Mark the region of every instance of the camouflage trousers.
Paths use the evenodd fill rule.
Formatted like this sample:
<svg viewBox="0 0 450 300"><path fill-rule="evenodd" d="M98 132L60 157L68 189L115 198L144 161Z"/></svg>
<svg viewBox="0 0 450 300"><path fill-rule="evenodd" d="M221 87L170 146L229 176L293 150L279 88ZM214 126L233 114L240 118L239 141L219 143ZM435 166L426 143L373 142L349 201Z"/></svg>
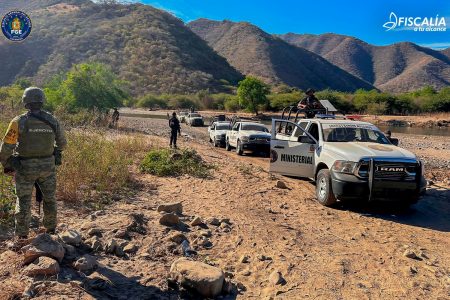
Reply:
<svg viewBox="0 0 450 300"><path fill-rule="evenodd" d="M16 170L15 181L17 198L15 212L15 233L19 236L27 236L31 219L32 195L33 189L35 182L37 182L43 194L43 213L44 211L43 224L47 230L55 230L57 222L57 207L55 195L56 189L56 174L54 157L49 158L21 160L21 168Z"/></svg>

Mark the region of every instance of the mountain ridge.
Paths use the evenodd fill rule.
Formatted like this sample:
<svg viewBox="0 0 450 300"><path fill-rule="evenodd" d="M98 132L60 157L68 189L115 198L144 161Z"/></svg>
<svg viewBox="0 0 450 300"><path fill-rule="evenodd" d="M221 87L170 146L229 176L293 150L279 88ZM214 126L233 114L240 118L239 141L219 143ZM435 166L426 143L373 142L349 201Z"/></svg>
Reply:
<svg viewBox="0 0 450 300"><path fill-rule="evenodd" d="M213 91L228 91L227 85L234 85L242 78L241 74L228 64L224 58L218 55L201 39L187 28L182 21L167 12L142 4L97 4L84 0L64 1L42 0L35 0L25 3L34 7L29 13L33 23L33 31L27 39L20 43L12 43L4 39L0 39L0 55L8 58L0 71L0 85L7 85L22 77L29 77L36 83L41 85L56 75L68 70L73 64L94 61L110 65L119 78L127 81L132 95L141 95L147 93L190 93L205 89Z"/></svg>
<svg viewBox="0 0 450 300"><path fill-rule="evenodd" d="M285 84L304 89L311 87L318 89L329 88L348 91L353 91L359 88L372 89L371 85L328 62L320 56L303 48L293 46L279 38L265 32L258 27L247 22L215 21L204 19L200 19L186 24L190 29L202 38L220 55L226 58L228 62L243 74L257 76L272 84Z"/></svg>
<svg viewBox="0 0 450 300"><path fill-rule="evenodd" d="M409 91L417 89L427 85L432 85L438 88L450 85L450 62L448 52L443 52L420 46L410 42L402 42L384 46L375 46L353 37L330 33L318 35L289 33L282 35L276 35L284 40L296 46L305 48L318 54L343 69L383 90L394 92Z"/></svg>

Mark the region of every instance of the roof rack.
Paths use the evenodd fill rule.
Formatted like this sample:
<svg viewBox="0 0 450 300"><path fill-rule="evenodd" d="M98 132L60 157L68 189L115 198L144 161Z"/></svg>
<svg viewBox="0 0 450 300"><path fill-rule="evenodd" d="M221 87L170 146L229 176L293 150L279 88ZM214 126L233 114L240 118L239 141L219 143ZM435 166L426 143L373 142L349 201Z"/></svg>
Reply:
<svg viewBox="0 0 450 300"><path fill-rule="evenodd" d="M229 126L233 127L237 122L259 122L260 120L254 118L248 117L242 117L236 115L231 118L231 125Z"/></svg>
<svg viewBox="0 0 450 300"><path fill-rule="evenodd" d="M328 111L326 108L318 109L298 109L297 106L289 106L284 108L282 114L281 119L285 120L292 121L296 124L299 119L303 119L306 118L307 114L311 112L315 113L316 114L328 115ZM302 113L305 115L300 115Z"/></svg>

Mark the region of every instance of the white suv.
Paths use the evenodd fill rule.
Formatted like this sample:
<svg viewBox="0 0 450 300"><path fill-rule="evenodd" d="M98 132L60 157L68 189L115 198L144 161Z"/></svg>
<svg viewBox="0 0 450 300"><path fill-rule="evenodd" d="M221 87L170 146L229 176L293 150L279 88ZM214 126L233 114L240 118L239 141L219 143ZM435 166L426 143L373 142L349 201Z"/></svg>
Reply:
<svg viewBox="0 0 450 300"><path fill-rule="evenodd" d="M225 145L226 135L227 131L230 130L230 124L232 124L228 121L215 121L209 128L208 126L209 138L210 142L214 144L215 147L217 147Z"/></svg>
<svg viewBox="0 0 450 300"><path fill-rule="evenodd" d="M265 125L259 123L251 122L235 122L231 129L226 133L226 150L229 151L233 148L235 148L238 155L242 155L247 150L255 152L264 152L268 157L270 150L270 143L271 135L268 129Z"/></svg>
<svg viewBox="0 0 450 300"><path fill-rule="evenodd" d="M395 200L410 204L416 203L420 196L425 190L426 184L422 162L412 153L395 145L375 126L369 123L342 119L303 119L296 123L285 120L272 120L272 130L270 172L292 176L310 178L316 181L316 195L319 202L324 205L329 206L340 200L362 199L370 201L375 200Z"/></svg>

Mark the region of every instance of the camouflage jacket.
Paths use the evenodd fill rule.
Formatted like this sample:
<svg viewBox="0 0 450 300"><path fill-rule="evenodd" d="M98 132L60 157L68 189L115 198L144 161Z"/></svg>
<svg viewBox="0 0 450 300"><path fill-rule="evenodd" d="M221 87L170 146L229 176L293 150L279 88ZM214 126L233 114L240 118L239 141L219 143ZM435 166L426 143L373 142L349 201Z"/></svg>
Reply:
<svg viewBox="0 0 450 300"><path fill-rule="evenodd" d="M65 136L64 130L55 117L46 111L38 111L40 112L28 113L15 117L10 123L4 138L0 147L0 162L4 165L10 156L15 152L22 158L43 158L53 156L55 146L60 150L64 149L67 143Z"/></svg>

